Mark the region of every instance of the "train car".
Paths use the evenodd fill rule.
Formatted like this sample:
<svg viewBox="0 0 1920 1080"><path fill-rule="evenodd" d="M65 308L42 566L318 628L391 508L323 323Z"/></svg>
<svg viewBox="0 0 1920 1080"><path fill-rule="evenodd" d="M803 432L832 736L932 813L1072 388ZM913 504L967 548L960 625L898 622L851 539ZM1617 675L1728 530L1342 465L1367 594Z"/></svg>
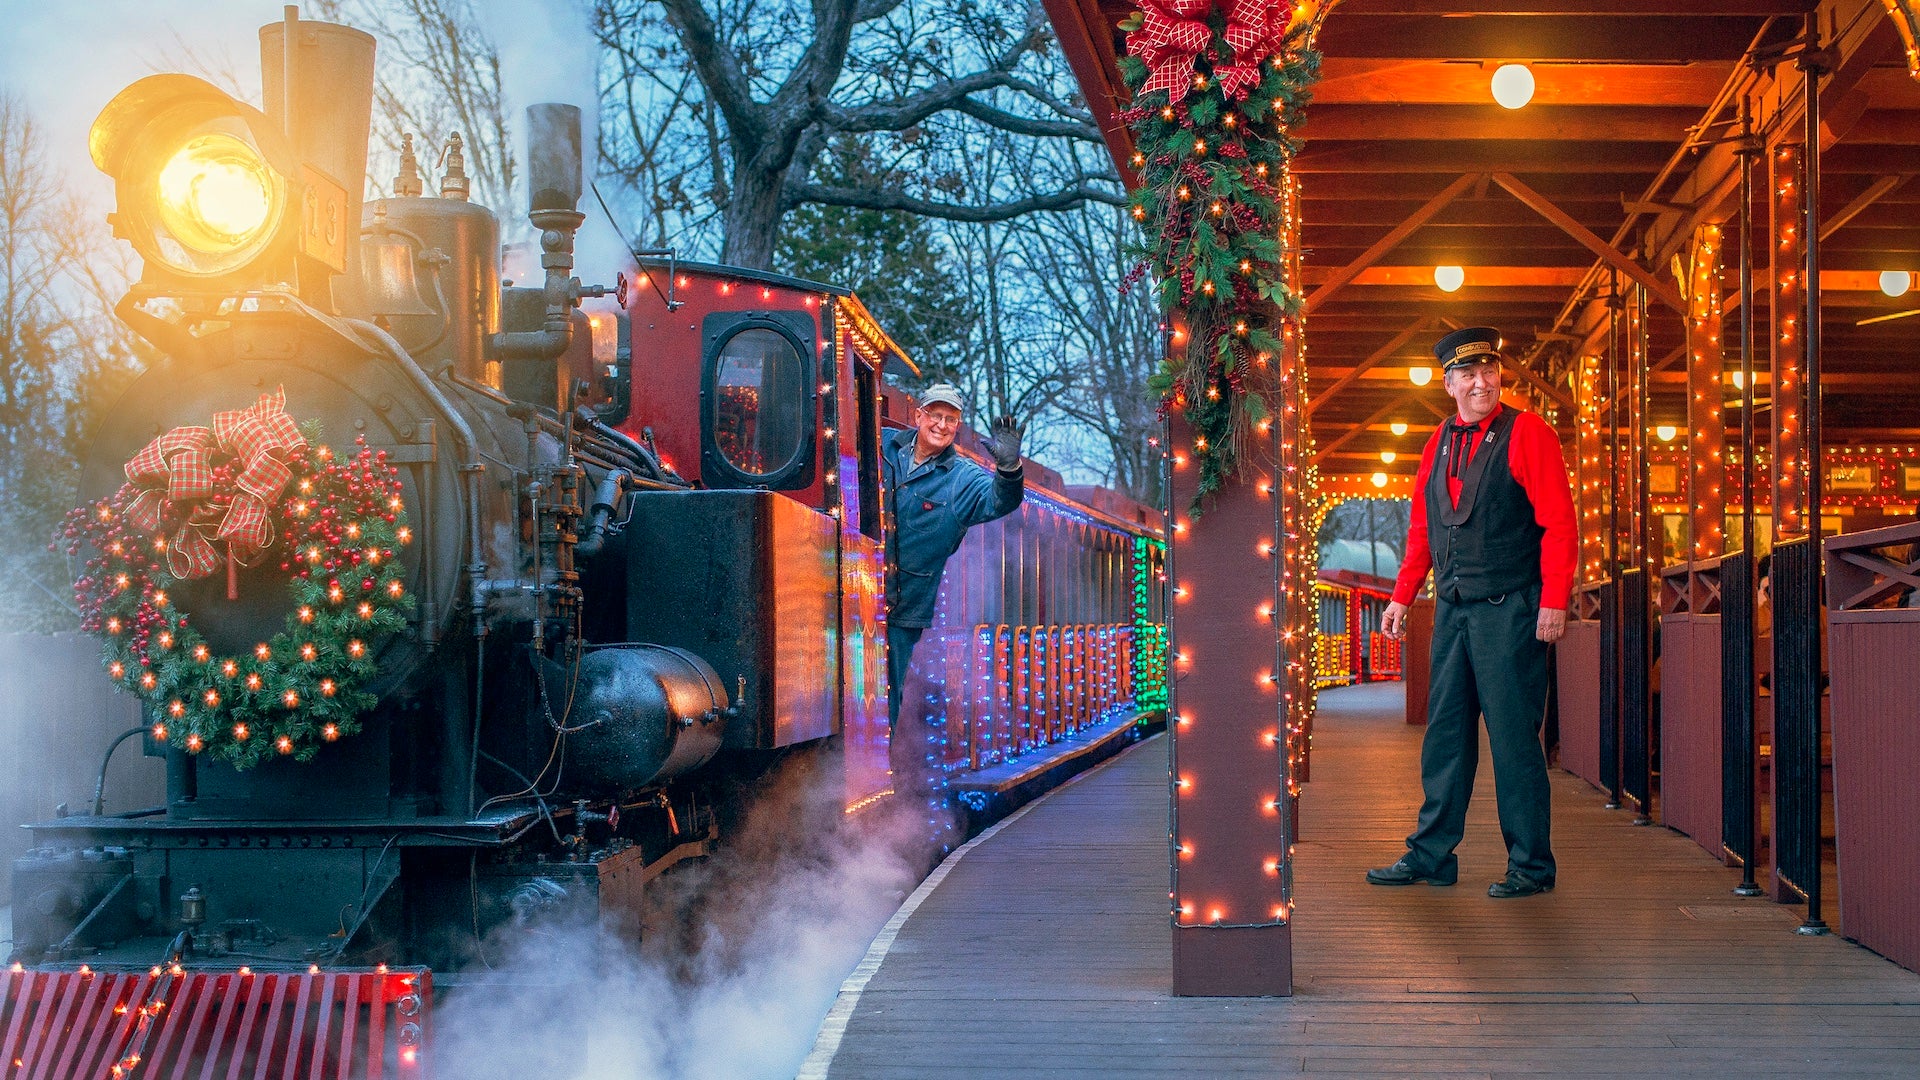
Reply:
<svg viewBox="0 0 1920 1080"><path fill-rule="evenodd" d="M1347 570L1321 570L1315 583L1318 618L1315 652L1316 684L1321 688L1403 678L1403 642L1381 632L1381 620L1392 595L1392 580Z"/></svg>
<svg viewBox="0 0 1920 1080"><path fill-rule="evenodd" d="M815 755L841 778L843 816L926 797L942 831L950 809L1002 806L1131 733L1165 703L1161 516L1108 491L1072 488L1032 461L1021 513L971 534L948 574L938 624L917 653L910 715L888 726L880 431L910 415L910 398L887 382L913 367L858 299L843 289L750 271L647 260L633 282L591 287L572 275L581 164L578 110L558 104L528 109L530 219L540 240L540 280L517 287L500 280L500 221L467 199L456 145L436 197L405 159L389 197L361 205L372 91L372 38L346 27L296 19L262 28L264 111L186 75L154 75L123 90L95 122L91 152L116 183L115 231L142 257L142 276L116 311L164 354L107 412L83 467L85 502L62 524L84 626L103 640L103 677L144 702L145 750L166 773L166 805L140 813L65 816L31 825L37 846L13 866L13 969L0 976L0 1049L22 1075L91 1076L252 1067L287 1075L412 1075L425 1067L434 976L471 965L490 936L558 920L631 918L658 875L725 842L754 781L793 755ZM618 310L586 315L581 301L608 295Z"/></svg>

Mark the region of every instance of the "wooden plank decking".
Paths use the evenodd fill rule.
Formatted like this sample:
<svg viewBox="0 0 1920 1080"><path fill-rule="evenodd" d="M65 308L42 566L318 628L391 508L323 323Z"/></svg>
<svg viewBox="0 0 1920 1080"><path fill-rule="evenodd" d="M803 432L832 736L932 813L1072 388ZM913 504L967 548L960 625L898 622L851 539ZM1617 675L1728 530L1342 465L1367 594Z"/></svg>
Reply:
<svg viewBox="0 0 1920 1080"><path fill-rule="evenodd" d="M1505 869L1485 751L1457 888L1365 886L1363 870L1397 858L1416 807L1418 730L1402 723L1398 683L1324 692L1296 859L1295 996L1289 999L1180 999L1168 994L1166 739L1149 741L1049 798L966 854L906 919L855 1004L827 1073L835 1080L956 1077L1240 1077L1314 1074L1423 1076L1610 1075L1920 1076L1920 977L1840 938L1796 936L1799 909L1730 895L1737 878L1681 834L1634 826L1577 777L1553 774L1558 891L1514 902L1488 899L1484 887Z"/></svg>

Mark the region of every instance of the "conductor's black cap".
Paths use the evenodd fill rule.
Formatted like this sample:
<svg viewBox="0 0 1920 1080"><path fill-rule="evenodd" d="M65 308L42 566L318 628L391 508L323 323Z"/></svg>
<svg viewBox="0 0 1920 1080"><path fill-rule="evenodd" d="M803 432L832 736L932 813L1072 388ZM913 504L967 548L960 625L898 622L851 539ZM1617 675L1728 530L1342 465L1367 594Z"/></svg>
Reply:
<svg viewBox="0 0 1920 1080"><path fill-rule="evenodd" d="M1497 363L1502 342L1500 332L1494 327L1469 327L1452 332L1441 338L1434 346L1434 352L1444 372L1460 367L1484 363Z"/></svg>

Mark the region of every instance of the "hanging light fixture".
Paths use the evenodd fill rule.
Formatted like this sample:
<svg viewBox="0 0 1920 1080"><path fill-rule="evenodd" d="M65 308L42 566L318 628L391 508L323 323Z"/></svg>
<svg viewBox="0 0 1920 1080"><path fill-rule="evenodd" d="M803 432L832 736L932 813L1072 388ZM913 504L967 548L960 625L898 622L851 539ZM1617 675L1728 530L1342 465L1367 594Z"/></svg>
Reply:
<svg viewBox="0 0 1920 1080"><path fill-rule="evenodd" d="M1399 421L1390 422L1389 428L1393 435L1398 436L1403 436L1408 432L1408 427L1407 423Z"/></svg>
<svg viewBox="0 0 1920 1080"><path fill-rule="evenodd" d="M1676 437L1678 429L1675 425L1669 424L1660 424L1655 427L1654 432L1657 438L1663 442L1670 442Z"/></svg>
<svg viewBox="0 0 1920 1080"><path fill-rule="evenodd" d="M1523 64L1509 63L1498 66L1491 79L1491 93L1497 103L1508 110L1516 110L1528 104L1535 92L1535 80L1530 68Z"/></svg>
<svg viewBox="0 0 1920 1080"><path fill-rule="evenodd" d="M1464 283L1464 268L1456 265L1441 265L1434 268L1434 279L1436 286L1444 292L1452 293L1461 288Z"/></svg>
<svg viewBox="0 0 1920 1080"><path fill-rule="evenodd" d="M1879 287L1884 294L1890 297L1898 297L1903 295L1912 288L1912 276L1910 272L1903 270L1888 270L1880 272L1879 279Z"/></svg>
<svg viewBox="0 0 1920 1080"><path fill-rule="evenodd" d="M1425 386L1430 382L1433 376L1432 368L1425 366L1415 366L1408 369L1408 375L1411 382L1416 386Z"/></svg>

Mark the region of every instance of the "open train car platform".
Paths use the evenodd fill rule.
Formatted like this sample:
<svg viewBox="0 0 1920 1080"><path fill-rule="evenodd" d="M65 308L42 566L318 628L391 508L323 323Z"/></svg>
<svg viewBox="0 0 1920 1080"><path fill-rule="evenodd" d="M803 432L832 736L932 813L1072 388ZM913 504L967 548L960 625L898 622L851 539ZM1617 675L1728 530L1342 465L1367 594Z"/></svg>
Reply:
<svg viewBox="0 0 1920 1080"><path fill-rule="evenodd" d="M1604 796L1573 775L1555 770L1552 781L1559 888L1541 897L1496 902L1484 890L1504 869L1489 769L1482 768L1456 887L1370 888L1362 873L1396 858L1417 806L1420 730L1404 723L1400 683L1323 692L1315 729L1315 776L1302 795L1302 835L1297 847L1293 998L1173 998L1168 989L1166 738L1153 738L1024 810L956 852L901 908L844 987L800 1076L815 1080L987 1077L1584 1076L1791 1075L1905 1077L1920 1075L1920 977L1843 938L1796 936L1800 908L1732 895L1738 877L1678 832L1632 827L1630 812L1604 810Z"/></svg>

